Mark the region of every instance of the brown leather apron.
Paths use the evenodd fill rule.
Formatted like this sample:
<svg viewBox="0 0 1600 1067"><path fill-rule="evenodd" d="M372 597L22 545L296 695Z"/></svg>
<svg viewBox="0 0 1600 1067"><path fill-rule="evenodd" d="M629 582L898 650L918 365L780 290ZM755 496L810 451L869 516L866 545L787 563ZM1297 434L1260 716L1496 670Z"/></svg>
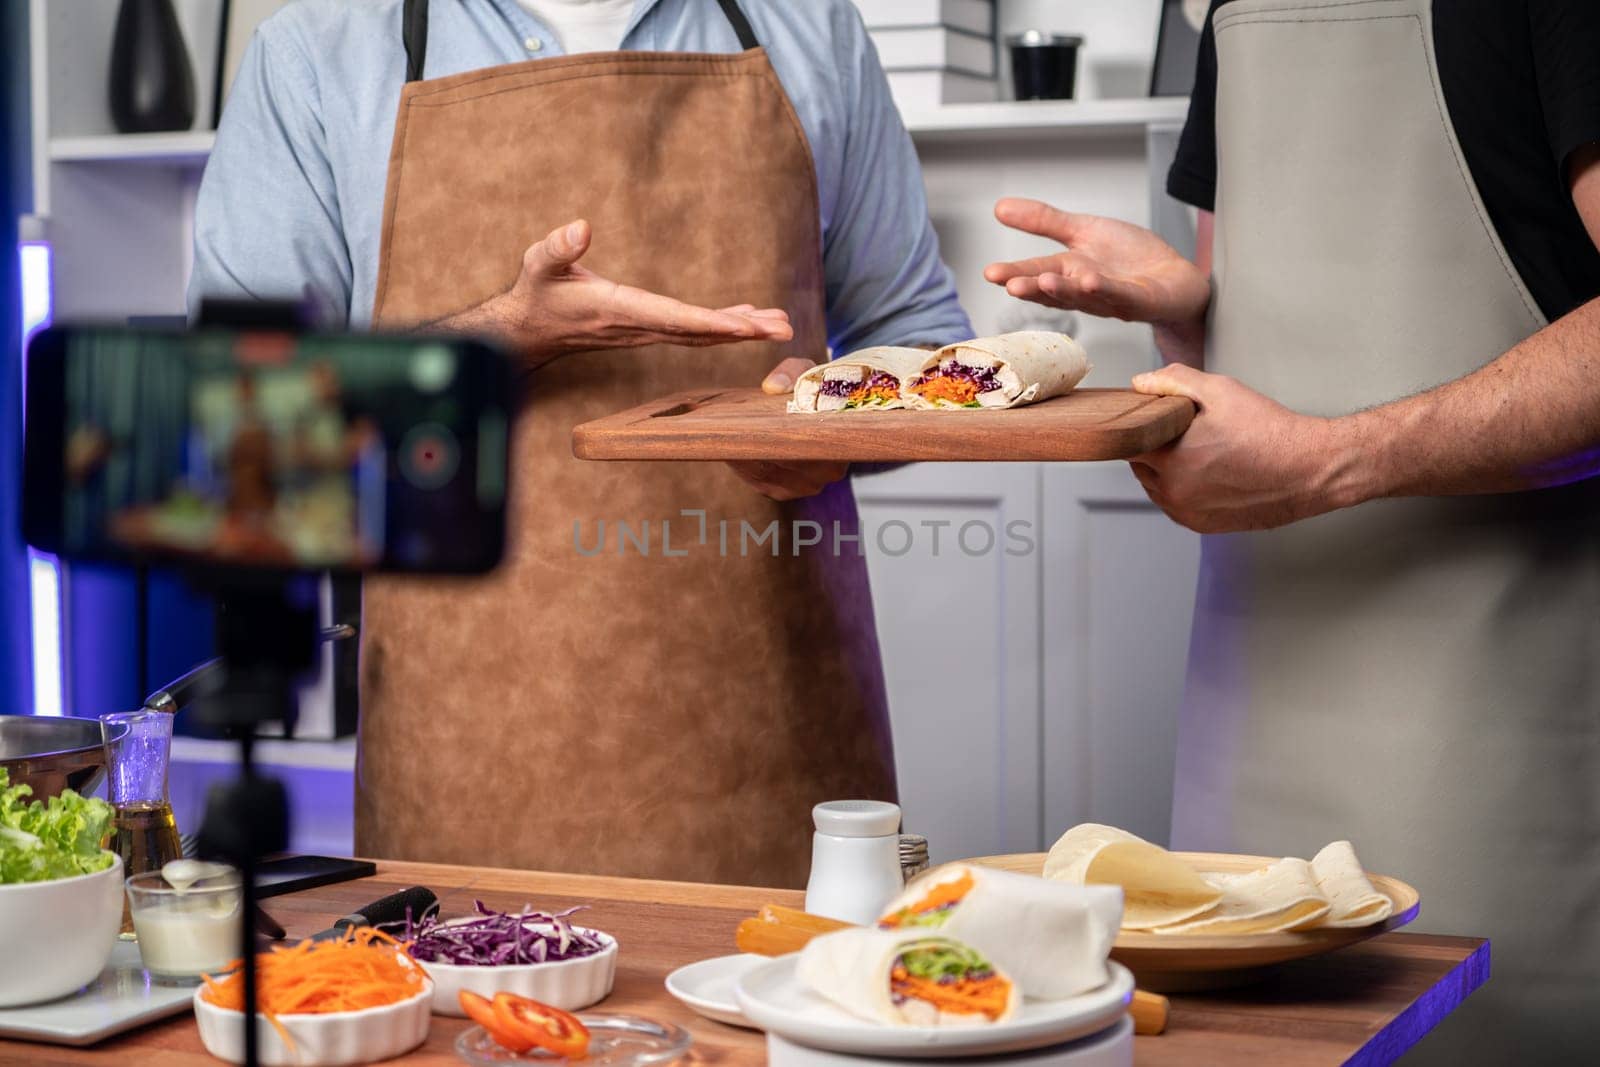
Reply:
<svg viewBox="0 0 1600 1067"><path fill-rule="evenodd" d="M484 580L372 580L364 595L356 844L360 855L706 881L800 886L809 865L810 806L833 797L894 798L892 750L865 563L855 542L832 543L858 532L854 498L845 482L810 500L781 506L756 494L720 464L607 464L576 461L569 445L573 425L678 390L754 385L783 356L826 354L819 211L814 167L805 135L768 59L732 0L719 0L747 50L731 55L618 52L547 58L419 81L427 5L408 2L405 24L411 79L401 94L388 180L373 327L399 329L461 311L510 287L526 247L560 224L585 216L595 231L584 265L610 278L714 308L744 301L790 311L795 340L698 349L668 346L569 355L536 371L513 434L510 547L501 569ZM818 522L824 543L797 550L793 523ZM778 539L757 540L776 521Z"/></svg>

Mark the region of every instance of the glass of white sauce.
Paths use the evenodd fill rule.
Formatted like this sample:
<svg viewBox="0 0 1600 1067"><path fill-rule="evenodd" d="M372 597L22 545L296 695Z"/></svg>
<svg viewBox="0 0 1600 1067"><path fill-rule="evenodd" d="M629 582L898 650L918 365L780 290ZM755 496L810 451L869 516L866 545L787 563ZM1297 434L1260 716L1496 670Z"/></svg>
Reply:
<svg viewBox="0 0 1600 1067"><path fill-rule="evenodd" d="M222 971L240 954L241 881L238 872L227 865L177 861L162 869L132 876L125 882L130 911L144 965L153 977L169 982L198 983L204 974Z"/></svg>

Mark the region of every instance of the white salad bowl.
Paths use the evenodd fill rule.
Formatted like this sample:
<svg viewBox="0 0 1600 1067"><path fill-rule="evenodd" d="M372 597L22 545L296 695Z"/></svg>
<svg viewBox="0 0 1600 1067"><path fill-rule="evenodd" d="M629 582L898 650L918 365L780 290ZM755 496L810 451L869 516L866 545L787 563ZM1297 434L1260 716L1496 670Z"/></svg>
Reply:
<svg viewBox="0 0 1600 1067"><path fill-rule="evenodd" d="M71 994L95 979L107 965L117 940L123 912L123 867L119 857L104 871L54 880L0 885L0 976L0 1008L50 1001Z"/></svg>
<svg viewBox="0 0 1600 1067"><path fill-rule="evenodd" d="M430 981L423 991L397 1003L356 1011L313 1014L282 1014L274 1017L292 1039L293 1046L288 1045L270 1019L258 1014L256 1020L259 1055L262 1067L339 1067L376 1062L399 1056L421 1045L428 1035L434 987ZM203 1045L215 1057L234 1064L244 1063L244 1013L212 1004L202 996L207 987L202 984L194 993L195 1015Z"/></svg>
<svg viewBox="0 0 1600 1067"><path fill-rule="evenodd" d="M600 940L603 946L601 950L588 956L544 963L483 966L449 964L417 960L437 985L433 1011L440 1015L465 1016L458 999L461 991L468 991L490 999L500 992L517 994L566 1011L575 1011L594 1005L609 995L613 987L618 947L616 940L604 932L584 927L573 927Z"/></svg>

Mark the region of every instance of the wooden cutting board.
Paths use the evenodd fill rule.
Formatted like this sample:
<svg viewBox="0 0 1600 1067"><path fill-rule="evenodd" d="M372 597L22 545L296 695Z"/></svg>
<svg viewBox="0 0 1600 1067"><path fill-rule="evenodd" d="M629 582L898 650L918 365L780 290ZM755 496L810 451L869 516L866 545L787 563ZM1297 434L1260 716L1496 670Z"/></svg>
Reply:
<svg viewBox="0 0 1600 1067"><path fill-rule="evenodd" d="M1128 459L1172 441L1187 428L1196 410L1188 399L1150 396L1126 390L1084 389L1034 405L995 411L893 411L792 414L785 411L787 395L766 395L755 388L680 393L575 427L572 436L574 455L587 460L827 460L861 462L949 461L1091 461Z"/></svg>

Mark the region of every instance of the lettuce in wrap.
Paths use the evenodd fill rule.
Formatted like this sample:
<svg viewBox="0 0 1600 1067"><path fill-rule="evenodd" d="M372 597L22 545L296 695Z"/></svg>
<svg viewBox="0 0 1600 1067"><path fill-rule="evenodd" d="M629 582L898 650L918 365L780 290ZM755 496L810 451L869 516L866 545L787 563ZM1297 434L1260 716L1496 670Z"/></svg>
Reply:
<svg viewBox="0 0 1600 1067"><path fill-rule="evenodd" d="M879 922L880 928L914 930L956 938L980 951L1006 969L1030 998L1051 1000L1068 998L1098 987L1108 979L1106 961L1121 921L1123 896L1116 886L1073 886L1036 877L966 864L950 864L922 874L891 902Z"/></svg>
<svg viewBox="0 0 1600 1067"><path fill-rule="evenodd" d="M1020 988L978 950L955 939L923 931L850 928L813 938L801 952L797 967L798 978L812 990L852 1014L869 1021L898 1026L982 1026L1009 1019L1016 1011L1022 996Z"/></svg>

